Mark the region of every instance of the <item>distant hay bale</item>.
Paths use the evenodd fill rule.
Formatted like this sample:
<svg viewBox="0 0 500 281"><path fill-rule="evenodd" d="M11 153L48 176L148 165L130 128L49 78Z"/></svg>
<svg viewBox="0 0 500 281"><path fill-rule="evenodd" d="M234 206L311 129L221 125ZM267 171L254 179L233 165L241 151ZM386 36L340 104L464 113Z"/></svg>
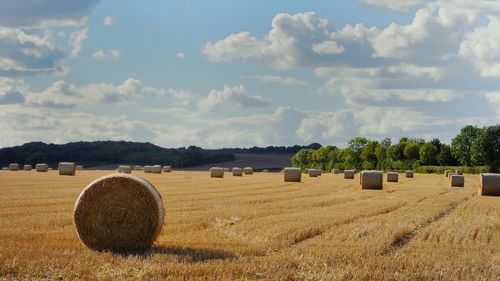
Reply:
<svg viewBox="0 0 500 281"><path fill-rule="evenodd" d="M414 178L414 172L411 170L406 170L405 174L406 178Z"/></svg>
<svg viewBox="0 0 500 281"><path fill-rule="evenodd" d="M63 175L74 176L76 172L76 167L75 163L71 162L60 162L58 167L59 175Z"/></svg>
<svg viewBox="0 0 500 281"><path fill-rule="evenodd" d="M134 165L133 168L133 170L144 170L144 167L139 165Z"/></svg>
<svg viewBox="0 0 500 281"><path fill-rule="evenodd" d="M262 169L262 173L269 173L269 170L268 169L264 169L263 171Z"/></svg>
<svg viewBox="0 0 500 281"><path fill-rule="evenodd" d="M81 193L76 202L74 213L74 222L78 234L82 242L91 249L99 251L130 252L144 250L151 247L162 227L164 218L164 209L161 196L152 184L141 178L126 174L112 174L97 179L88 185Z"/></svg>
<svg viewBox="0 0 500 281"><path fill-rule="evenodd" d="M464 176L462 175L455 174L450 176L450 183L451 187L464 187Z"/></svg>
<svg viewBox="0 0 500 281"><path fill-rule="evenodd" d="M288 167L284 169L284 181L287 182L300 182L301 180L301 170L300 168Z"/></svg>
<svg viewBox="0 0 500 281"><path fill-rule="evenodd" d="M224 169L220 167L212 167L210 170L211 179L212 178L223 178L224 176Z"/></svg>
<svg viewBox="0 0 500 281"><path fill-rule="evenodd" d="M345 170L344 173L344 179L354 179L355 174L355 170Z"/></svg>
<svg viewBox="0 0 500 281"><path fill-rule="evenodd" d="M76 168L76 170L83 170L83 166L81 165L77 165Z"/></svg>
<svg viewBox="0 0 500 281"><path fill-rule="evenodd" d="M37 163L35 167L37 172L48 172L48 171L49 168L47 164L43 163L39 163L38 165Z"/></svg>
<svg viewBox="0 0 500 281"><path fill-rule="evenodd" d="M374 189L381 190L383 187L383 174L381 171L367 170L360 173L361 183L362 189Z"/></svg>
<svg viewBox="0 0 500 281"><path fill-rule="evenodd" d="M249 167L245 167L244 169L243 167L243 173L246 175L252 175L253 173L253 168Z"/></svg>
<svg viewBox="0 0 500 281"><path fill-rule="evenodd" d="M224 170L224 172L230 172L230 169L228 168L223 168Z"/></svg>
<svg viewBox="0 0 500 281"><path fill-rule="evenodd" d="M340 174L340 169L334 169L331 171L335 174Z"/></svg>
<svg viewBox="0 0 500 281"><path fill-rule="evenodd" d="M32 166L30 165L24 165L23 167L24 171L31 171L32 170Z"/></svg>
<svg viewBox="0 0 500 281"><path fill-rule="evenodd" d="M478 193L481 195L486 196L500 196L500 174L488 173L483 173L479 175L479 189Z"/></svg>
<svg viewBox="0 0 500 281"><path fill-rule="evenodd" d="M157 174L161 174L162 172L162 166L158 165L153 165L155 166L151 166L151 173Z"/></svg>
<svg viewBox="0 0 500 281"><path fill-rule="evenodd" d="M148 166L144 166L144 172L147 173L151 173L151 167L153 166L146 165Z"/></svg>
<svg viewBox="0 0 500 281"><path fill-rule="evenodd" d="M9 171L18 171L20 168L19 164L15 163L10 163L8 167Z"/></svg>
<svg viewBox="0 0 500 281"><path fill-rule="evenodd" d="M234 167L233 166L232 171L233 176L242 176L243 173L243 169L238 167Z"/></svg>
<svg viewBox="0 0 500 281"><path fill-rule="evenodd" d="M163 172L168 173L172 172L172 167L170 166L164 166L163 168Z"/></svg>
<svg viewBox="0 0 500 281"><path fill-rule="evenodd" d="M451 170L446 170L444 171L445 177L449 177L449 174L453 171Z"/></svg>
<svg viewBox="0 0 500 281"><path fill-rule="evenodd" d="M120 165L118 169L118 172L121 173L127 174L131 174L132 170L132 167L128 165Z"/></svg>
<svg viewBox="0 0 500 281"><path fill-rule="evenodd" d="M7 171L10 169L7 167L3 167L2 170Z"/></svg>
<svg viewBox="0 0 500 281"><path fill-rule="evenodd" d="M396 172L388 172L387 175L387 182L398 182L399 174Z"/></svg>
<svg viewBox="0 0 500 281"><path fill-rule="evenodd" d="M321 176L322 172L320 169L309 169L308 171L309 177L316 177Z"/></svg>
<svg viewBox="0 0 500 281"><path fill-rule="evenodd" d="M458 175L463 175L463 171L459 169L458 169L454 172Z"/></svg>

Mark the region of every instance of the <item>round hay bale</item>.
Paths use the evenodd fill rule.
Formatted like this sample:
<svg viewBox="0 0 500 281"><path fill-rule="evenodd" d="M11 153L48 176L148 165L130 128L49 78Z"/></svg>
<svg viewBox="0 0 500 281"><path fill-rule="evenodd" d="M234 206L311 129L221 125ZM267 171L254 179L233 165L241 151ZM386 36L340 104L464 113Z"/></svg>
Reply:
<svg viewBox="0 0 500 281"><path fill-rule="evenodd" d="M162 166L158 165L153 165L155 166L151 166L151 173L160 174L162 173Z"/></svg>
<svg viewBox="0 0 500 281"><path fill-rule="evenodd" d="M163 172L168 173L172 172L172 167L170 166L164 166L163 168Z"/></svg>
<svg viewBox="0 0 500 281"><path fill-rule="evenodd" d="M4 171L8 171L10 169L7 167L3 167L2 170Z"/></svg>
<svg viewBox="0 0 500 281"><path fill-rule="evenodd" d="M269 170L268 169L264 169L263 171L262 169L262 173L269 173Z"/></svg>
<svg viewBox="0 0 500 281"><path fill-rule="evenodd" d="M81 165L77 165L76 168L76 170L83 170L83 166Z"/></svg>
<svg viewBox="0 0 500 281"><path fill-rule="evenodd" d="M383 187L383 173L380 171L369 170L367 171L362 171L360 175L362 189L374 189L381 190Z"/></svg>
<svg viewBox="0 0 500 281"><path fill-rule="evenodd" d="M75 163L71 162L60 162L58 167L59 175L63 175L74 176L76 172L76 167Z"/></svg>
<svg viewBox="0 0 500 281"><path fill-rule="evenodd" d="M31 171L32 170L32 166L30 165L24 165L23 167L24 171Z"/></svg>
<svg viewBox="0 0 500 281"><path fill-rule="evenodd" d="M144 170L144 167L143 167L139 165L134 165L133 168L133 170Z"/></svg>
<svg viewBox="0 0 500 281"><path fill-rule="evenodd" d="M301 170L300 168L288 167L284 169L284 181L287 182L301 182L301 174L302 176Z"/></svg>
<svg viewBox="0 0 500 281"><path fill-rule="evenodd" d="M316 177L321 176L322 172L320 169L309 169L308 171L309 177Z"/></svg>
<svg viewBox="0 0 500 281"><path fill-rule="evenodd" d="M487 196L500 196L500 174L488 173L483 173L479 175L479 188L478 192L480 195Z"/></svg>
<svg viewBox="0 0 500 281"><path fill-rule="evenodd" d="M449 174L453 171L449 170L446 170L444 171L445 177L449 177Z"/></svg>
<svg viewBox="0 0 500 281"><path fill-rule="evenodd" d="M331 171L335 174L340 174L340 169L334 169Z"/></svg>
<svg viewBox="0 0 500 281"><path fill-rule="evenodd" d="M131 174L132 170L132 167L127 165L120 165L118 169L118 172L121 173L127 174Z"/></svg>
<svg viewBox="0 0 500 281"><path fill-rule="evenodd" d="M406 178L414 178L414 172L411 170L407 170L405 173Z"/></svg>
<svg viewBox="0 0 500 281"><path fill-rule="evenodd" d="M43 163L39 163L38 165L37 163L35 167L37 172L48 172L48 168L49 168L47 164Z"/></svg>
<svg viewBox="0 0 500 281"><path fill-rule="evenodd" d="M76 202L74 213L74 222L78 234L82 242L91 249L99 251L107 250L119 252L140 251L148 248L152 245L162 228L164 217L164 208L161 196L152 184L141 178L132 175L122 174L111 174L97 179L88 185L81 193Z"/></svg>
<svg viewBox="0 0 500 281"><path fill-rule="evenodd" d="M233 166L232 171L233 176L242 176L243 173L243 169L238 167L234 167Z"/></svg>
<svg viewBox="0 0 500 281"><path fill-rule="evenodd" d="M464 187L464 177L465 176L456 174L457 175L451 175L450 178L450 183L451 187Z"/></svg>
<svg viewBox="0 0 500 281"><path fill-rule="evenodd" d="M212 167L210 170L211 177L214 178L223 178L224 176L224 169L220 167Z"/></svg>
<svg viewBox="0 0 500 281"><path fill-rule="evenodd" d="M252 175L253 173L253 168L249 167L245 167L244 169L243 167L243 171L245 175Z"/></svg>
<svg viewBox="0 0 500 281"><path fill-rule="evenodd" d="M396 172L388 172L387 175L387 182L398 182L399 174Z"/></svg>
<svg viewBox="0 0 500 281"><path fill-rule="evenodd" d="M459 175L463 175L464 174L462 170L458 169L455 171L455 174Z"/></svg>
<svg viewBox="0 0 500 281"><path fill-rule="evenodd" d="M147 173L151 173L151 170L152 166L146 165L148 166L144 166L144 172Z"/></svg>
<svg viewBox="0 0 500 281"><path fill-rule="evenodd" d="M344 179L354 179L355 174L355 170L345 170L344 173Z"/></svg>
<svg viewBox="0 0 500 281"><path fill-rule="evenodd" d="M11 171L17 171L21 168L20 167L18 163L10 163L8 167L8 170Z"/></svg>

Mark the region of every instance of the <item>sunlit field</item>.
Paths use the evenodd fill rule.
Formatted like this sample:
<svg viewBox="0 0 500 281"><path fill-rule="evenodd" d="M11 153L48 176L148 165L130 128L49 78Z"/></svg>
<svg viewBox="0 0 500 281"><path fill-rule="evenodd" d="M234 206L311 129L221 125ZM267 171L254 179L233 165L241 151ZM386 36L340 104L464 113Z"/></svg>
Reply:
<svg viewBox="0 0 500 281"><path fill-rule="evenodd" d="M178 279L243 280L263 279L284 280L500 280L500 197L477 196L477 176L466 175L465 188L450 188L445 176L416 174L414 179L405 179L401 173L399 183L384 183L384 191L360 190L358 174L354 180L344 180L342 175L327 174L317 178L303 177L302 183L283 183L283 174L273 173L236 177L226 173L225 179L211 179L208 172L178 172L158 174L133 173L149 180L162 195L166 212L164 226L152 249L145 253L125 255L97 252L87 249L79 240L72 221L73 209L77 196L87 184L96 178L111 173L104 171L78 171L76 176L58 176L56 170L45 173L19 171L15 172L1 171L0 176L0 279Z"/></svg>

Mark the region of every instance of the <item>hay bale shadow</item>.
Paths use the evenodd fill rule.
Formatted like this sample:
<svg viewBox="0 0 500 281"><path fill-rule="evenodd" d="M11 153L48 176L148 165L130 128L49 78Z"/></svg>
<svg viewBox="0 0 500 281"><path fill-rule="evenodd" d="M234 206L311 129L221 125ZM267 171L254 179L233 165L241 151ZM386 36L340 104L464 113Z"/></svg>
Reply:
<svg viewBox="0 0 500 281"><path fill-rule="evenodd" d="M201 248L197 248L174 246L154 246L149 252L149 254L154 255L159 254L170 255L174 255L179 257L182 261L191 262L203 262L213 260L219 260L232 259L236 257L234 254L225 251L212 249Z"/></svg>

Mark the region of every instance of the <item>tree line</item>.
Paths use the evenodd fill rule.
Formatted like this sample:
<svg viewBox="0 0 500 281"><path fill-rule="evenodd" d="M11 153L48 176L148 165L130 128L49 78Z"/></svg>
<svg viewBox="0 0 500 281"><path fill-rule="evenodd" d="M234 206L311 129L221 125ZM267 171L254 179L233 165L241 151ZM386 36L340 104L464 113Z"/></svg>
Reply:
<svg viewBox="0 0 500 281"><path fill-rule="evenodd" d="M342 169L379 170L395 170L416 169L423 166L486 166L482 169L497 172L500 166L500 124L492 126L480 128L472 125L466 126L453 138L450 145L443 143L437 138L427 141L423 139L403 137L397 143L393 143L388 137L380 141L370 139L363 137L356 137L348 141L347 147L341 148L330 145L315 149L302 149L293 156L292 163L295 167L306 168L315 168L329 171L334 168Z"/></svg>

